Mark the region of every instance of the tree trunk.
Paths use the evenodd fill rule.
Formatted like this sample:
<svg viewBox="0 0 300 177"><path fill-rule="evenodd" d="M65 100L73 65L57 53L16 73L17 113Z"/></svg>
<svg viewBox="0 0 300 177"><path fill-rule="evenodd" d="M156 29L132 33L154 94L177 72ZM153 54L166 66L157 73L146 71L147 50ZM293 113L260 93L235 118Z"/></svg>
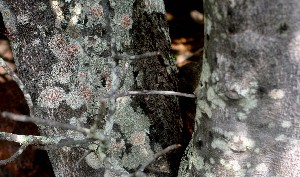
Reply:
<svg viewBox="0 0 300 177"><path fill-rule="evenodd" d="M71 0L66 1L4 0L0 0L0 10L10 35L17 68L23 81L33 100L33 109L32 116L53 119L58 121L75 125L89 126L97 116L99 105L97 98L106 95L111 88L111 71L109 63L110 49L110 36L105 24L103 8L100 1L95 0L91 1ZM162 55L135 61L121 61L120 65L127 67L127 71L121 74L127 74L125 84L120 90L176 90L176 84L172 59L169 53L169 43L168 30L165 20L165 14L163 1L137 1L133 0L123 1L110 0L110 9L113 33L117 44L118 53L139 54L145 52L160 51ZM156 152L169 145L180 142L181 129L177 98L164 96L138 96L134 97L126 97L118 99L117 110L112 134L113 160L121 167L131 172ZM91 154L86 157L86 161L81 162L77 169L75 166L84 151L78 148L63 147L65 148L49 151L49 155L56 176L99 176L103 176L103 169L95 157ZM81 133L44 126L40 126L41 134L50 137L65 137L78 140L85 138ZM176 165L178 166L180 160L163 158L160 162L155 163L152 167L161 166L155 171L163 176L174 176ZM156 172L150 169L150 173Z"/></svg>
<svg viewBox="0 0 300 177"><path fill-rule="evenodd" d="M299 46L300 42L300 2L296 0L289 1L277 0L257 1L253 0L245 1L217 1L205 0L205 51L201 79L197 91L197 111L195 132L185 157L182 162L179 176L300 176L300 159L299 126L300 104L299 100L300 90L300 58Z"/></svg>

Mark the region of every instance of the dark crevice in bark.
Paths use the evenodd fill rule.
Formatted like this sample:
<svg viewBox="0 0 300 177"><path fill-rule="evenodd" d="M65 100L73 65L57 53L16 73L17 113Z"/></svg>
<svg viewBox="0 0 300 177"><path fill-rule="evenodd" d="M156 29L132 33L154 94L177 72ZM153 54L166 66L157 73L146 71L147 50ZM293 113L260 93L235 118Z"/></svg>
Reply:
<svg viewBox="0 0 300 177"><path fill-rule="evenodd" d="M172 65L170 53L170 41L165 42L168 38L163 31L167 29L167 25L165 22L165 14L157 13L148 14L144 10L145 7L143 2L136 1L134 5L134 10L135 10L133 18L134 23L132 29L134 48L140 52L146 52L159 51L163 55L156 57L152 57L145 60L138 61L134 63L135 73L143 74L142 88L135 88L133 89L152 90L177 90L177 84L175 76L175 71ZM184 144L181 136L180 112L177 97L167 96L139 96L134 98L137 105L141 107L152 123L149 134L152 146L155 142L159 142L163 148L173 144ZM160 174L157 176L176 176L183 152L183 148L167 155L168 161L170 165L171 174ZM143 24L149 27L143 27L139 24ZM154 38L156 42L151 42Z"/></svg>

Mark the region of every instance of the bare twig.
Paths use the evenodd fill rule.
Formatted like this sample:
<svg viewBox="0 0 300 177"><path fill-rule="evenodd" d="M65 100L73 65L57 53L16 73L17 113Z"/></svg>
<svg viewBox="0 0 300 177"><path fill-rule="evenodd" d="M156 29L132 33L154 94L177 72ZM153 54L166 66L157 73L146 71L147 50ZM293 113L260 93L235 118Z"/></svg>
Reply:
<svg viewBox="0 0 300 177"><path fill-rule="evenodd" d="M202 53L204 49L203 47L201 48L200 48L192 54L194 55L192 56L199 56L201 53L202 55Z"/></svg>
<svg viewBox="0 0 300 177"><path fill-rule="evenodd" d="M138 170L139 171L144 171L147 166L149 165L159 157L168 153L173 150L180 148L182 146L179 144L173 144L175 145L171 145L164 149L158 152L148 159Z"/></svg>
<svg viewBox="0 0 300 177"><path fill-rule="evenodd" d="M24 85L23 83L15 73L9 66L8 67L6 63L0 56L0 64L7 72L13 79L17 84L24 95L24 97L29 107L30 113L31 114L33 114L34 109L33 107L33 103L30 95L27 90L26 90Z"/></svg>
<svg viewBox="0 0 300 177"><path fill-rule="evenodd" d="M177 149L178 148L182 146L179 144L173 144L175 145L171 145L164 149L158 152L151 157L143 164L142 165L137 171L126 176L127 177L144 177L148 176L144 173L145 168L151 164L153 162L159 157L168 153L173 150Z"/></svg>
<svg viewBox="0 0 300 177"><path fill-rule="evenodd" d="M43 119L32 117L31 117L24 115L18 115L13 113L7 112L2 112L1 115L2 116L5 118L8 118L12 120L24 122L30 122L42 125L46 125L54 127L58 127L63 129L72 130L83 133L84 134L88 135L90 134L90 130L86 128L78 126L74 126L70 124L67 124L63 123L53 120L47 119Z"/></svg>
<svg viewBox="0 0 300 177"><path fill-rule="evenodd" d="M37 124L44 125L61 128L63 129L72 130L83 133L83 134L87 135L91 138L93 138L101 141L105 141L106 139L103 134L99 133L92 133L91 134L90 129L79 126L74 126L70 124L62 123L54 120L46 119L34 118L36 117L31 117L24 115L19 115L12 113L6 112L2 112L1 115L2 117L11 119L17 121L28 122L32 122Z"/></svg>
<svg viewBox="0 0 300 177"><path fill-rule="evenodd" d="M18 150L17 152L16 152L10 157L4 160L0 160L0 165L6 165L6 164L16 160L23 152L26 148L27 148L28 144L23 144Z"/></svg>
<svg viewBox="0 0 300 177"><path fill-rule="evenodd" d="M128 91L118 94L115 95L116 98L127 96L134 95L164 95L175 96L179 96L191 98L195 98L197 97L193 94L190 94L178 92L172 91L165 91L149 90L144 90L142 91Z"/></svg>
<svg viewBox="0 0 300 177"><path fill-rule="evenodd" d="M96 140L92 138L88 138L81 140L74 140L69 138L63 137L49 137L41 136L25 135L21 135L10 133L4 132L0 132L0 140L3 140L10 141L22 144L32 144L37 145L37 148L45 150L51 150L63 147L64 146L81 147L85 148L84 147L79 145L84 145L94 141L96 141Z"/></svg>
<svg viewBox="0 0 300 177"><path fill-rule="evenodd" d="M117 59L124 60L134 60L143 59L147 59L151 57L160 55L160 52L146 52L146 53L139 55L135 55L131 56L126 54L121 54L116 56Z"/></svg>
<svg viewBox="0 0 300 177"><path fill-rule="evenodd" d="M87 150L83 155L77 162L75 166L78 167L80 162L90 153L93 151L91 150Z"/></svg>
<svg viewBox="0 0 300 177"><path fill-rule="evenodd" d="M65 138L67 139L61 139L57 144L53 144L45 146L38 146L39 149L46 150L52 150L60 148L65 146L70 147L79 147L87 149L87 144L91 143L92 142L96 141L95 139L91 138L87 138L80 140L76 140Z"/></svg>
<svg viewBox="0 0 300 177"><path fill-rule="evenodd" d="M29 141L31 144L48 145L55 144L59 143L62 139L66 139L63 137L48 137L42 136L24 135L20 135L4 132L0 132L0 140L12 141L17 143L24 144L29 144Z"/></svg>
<svg viewBox="0 0 300 177"><path fill-rule="evenodd" d="M102 0L103 11L105 18L106 23L106 27L110 36L111 42L110 40L111 49L110 47L112 61L111 62L111 69L112 83L112 87L110 93L110 95L114 95L117 91L119 88L121 81L120 82L119 64L119 60L120 59L116 58L118 51L117 52L116 42L113 33L110 17L110 4L109 0ZM104 130L104 133L108 138L109 139L112 128L114 123L114 119L113 116L116 111L116 98L110 96L109 101L109 109Z"/></svg>

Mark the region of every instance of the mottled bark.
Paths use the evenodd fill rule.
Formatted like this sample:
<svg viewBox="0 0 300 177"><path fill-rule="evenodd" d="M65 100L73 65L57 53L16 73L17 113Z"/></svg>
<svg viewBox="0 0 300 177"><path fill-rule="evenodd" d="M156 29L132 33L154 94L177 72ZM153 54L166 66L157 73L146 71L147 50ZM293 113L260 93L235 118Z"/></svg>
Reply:
<svg viewBox="0 0 300 177"><path fill-rule="evenodd" d="M97 116L99 104L96 97L106 95L111 88L110 66L108 62L110 54L109 42L110 38L106 27L101 1L97 0L86 1L80 0L52 1L18 0L14 1L6 0L0 0L0 10L3 15L6 27L10 31L12 47L20 77L32 97L34 110L31 114L36 117L42 117L76 125L89 126ZM149 58L138 61L121 61L121 65L128 68L125 83L121 90L149 89L162 90L176 90L176 83L174 77L174 71L172 59L169 54L169 44L168 29L164 17L164 8L163 1L137 0L129 0L125 1L111 0L110 4L112 27L117 44L117 48L120 53L135 54L152 51L160 51L162 56ZM180 142L181 127L177 99L169 96L137 96L133 98L127 97L118 99L118 107L115 117L115 125L113 129L112 142L113 161L126 170L133 171L150 156L155 152L169 145ZM56 176L102 176L103 170L96 156L90 155L75 169L75 165L83 153L79 148L64 148L53 151L48 151ZM81 134L71 131L65 131L55 128L40 126L42 135L51 136L62 136L74 139L81 139L85 137ZM180 162L174 158L170 160L165 159L160 162L165 166L151 170L163 176L173 176L175 166Z"/></svg>
<svg viewBox="0 0 300 177"><path fill-rule="evenodd" d="M299 126L300 104L299 100L300 90L300 54L299 50L300 36L300 2L296 0L289 1L279 0L255 1L257 0L239 1L232 0L226 1L205 0L205 53L201 79L196 93L198 97L197 104L196 129L185 158L181 164L180 176L300 176L300 168L299 163L300 159Z"/></svg>

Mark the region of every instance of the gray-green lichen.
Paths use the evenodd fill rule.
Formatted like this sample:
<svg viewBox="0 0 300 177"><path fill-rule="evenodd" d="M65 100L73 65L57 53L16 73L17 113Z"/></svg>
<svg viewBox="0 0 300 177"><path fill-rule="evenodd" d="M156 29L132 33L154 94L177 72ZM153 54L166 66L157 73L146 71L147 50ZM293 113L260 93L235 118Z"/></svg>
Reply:
<svg viewBox="0 0 300 177"><path fill-rule="evenodd" d="M200 114L199 115L199 116L203 115L200 113L205 113L210 119L212 116L212 111L210 107L207 102L208 101L200 100L198 101L197 102L197 108L201 111L196 113Z"/></svg>
<svg viewBox="0 0 300 177"><path fill-rule="evenodd" d="M74 110L78 109L79 108L85 103L83 98L80 95L78 91L74 89L74 90L70 92L67 94L66 94L65 98L67 105L68 105Z"/></svg>
<svg viewBox="0 0 300 177"><path fill-rule="evenodd" d="M137 131L143 131L148 132L149 130L149 126L151 125L149 119L143 114L141 109L139 108L135 111L130 105L130 104L132 100L130 97L123 97L118 99L117 111L115 115L116 122L120 127L127 137L128 138L130 138L130 135ZM136 122L140 122L137 125Z"/></svg>
<svg viewBox="0 0 300 177"><path fill-rule="evenodd" d="M206 56L205 58L205 53L203 56L203 63L201 75L200 79L200 83L201 81L204 85L204 83L208 83L210 81L211 73L211 69L208 62L207 61Z"/></svg>
<svg viewBox="0 0 300 177"><path fill-rule="evenodd" d="M233 172L233 176L238 177L244 177L246 175L246 171L248 170L242 168L242 167L237 160L230 160L220 159L220 163L226 170L231 172L232 174Z"/></svg>
<svg viewBox="0 0 300 177"><path fill-rule="evenodd" d="M119 50L123 50L123 47L128 46L132 43L129 31L132 27L133 21L132 17L133 13L133 6L134 0L129 0L127 1L113 1L113 7L115 12L115 16L113 17L112 24L114 34L115 40L116 38L117 47Z"/></svg>
<svg viewBox="0 0 300 177"><path fill-rule="evenodd" d="M253 109L257 107L257 103L258 101L256 97L257 88L258 86L256 81L252 81L250 82L242 85L242 84L235 83L230 86L230 89L236 92L238 95L240 99L239 104L240 105L242 110L238 112L237 111L237 116L240 121L242 121L246 120L248 115Z"/></svg>
<svg viewBox="0 0 300 177"><path fill-rule="evenodd" d="M151 155L152 157L153 153L149 148L150 147L140 146L133 146L132 149L131 153L127 154L125 154L122 158L122 165L126 168L132 169L136 169L139 165L144 163L146 158L147 160Z"/></svg>
<svg viewBox="0 0 300 177"><path fill-rule="evenodd" d="M211 147L214 149L218 149L225 152L230 152L230 150L228 146L228 143L227 142L223 140L218 138L214 138L214 139L211 144Z"/></svg>
<svg viewBox="0 0 300 177"><path fill-rule="evenodd" d="M211 73L211 69L207 60L204 55L204 57L201 76L199 85L198 86L195 91L195 95L196 94L198 99L197 102L197 108L198 108L197 112L197 116L199 119L202 115L202 113L205 113L210 119L212 116L213 112L212 110L217 108L218 106L219 108L224 109L226 105L226 104L222 97L216 93L216 86L215 84L217 83L219 79L216 73L216 72ZM208 86L208 84L214 84L214 85Z"/></svg>
<svg viewBox="0 0 300 177"><path fill-rule="evenodd" d="M255 168L256 172L257 172L261 174L263 174L261 173L268 174L266 173L270 170L269 169L266 163L261 163L257 165L256 166Z"/></svg>
<svg viewBox="0 0 300 177"><path fill-rule="evenodd" d="M249 114L251 110L255 108L256 106L257 108L257 100L255 96L256 95L247 95L247 97L246 95L242 101L241 99L240 105L246 114Z"/></svg>
<svg viewBox="0 0 300 177"><path fill-rule="evenodd" d="M242 112L238 112L237 115L239 120L242 121L243 121L247 119L247 117L246 113Z"/></svg>
<svg viewBox="0 0 300 177"><path fill-rule="evenodd" d="M292 126L292 122L290 121L283 120L281 123L281 127L286 128L290 128Z"/></svg>
<svg viewBox="0 0 300 177"><path fill-rule="evenodd" d="M191 169L194 168L198 171L204 170L206 172L206 176L215 176L211 165L215 163L215 160L211 158L210 161L205 161L203 157L199 155L199 149L198 149L192 145L192 142L194 141L190 141L186 151L186 158L182 159L180 166L179 173L178 171L178 176L190 177L193 176L189 173L193 170Z"/></svg>
<svg viewBox="0 0 300 177"><path fill-rule="evenodd" d="M117 132L113 132L112 135L115 140L112 140L114 158L121 162L122 162L122 166L127 167L125 168L135 169L149 157L154 154L149 144L150 141L148 135L150 124L148 117L145 116L140 108L134 110L131 106L132 99L129 97L123 97L118 99L117 107L117 111L114 116L115 118L115 124L118 125L123 136ZM125 143L119 138L125 138L132 145L131 152L120 155L125 152ZM120 139L117 143L116 139Z"/></svg>
<svg viewBox="0 0 300 177"><path fill-rule="evenodd" d="M287 142L289 138L285 135L283 134L278 135L275 139L275 141L278 141Z"/></svg>
<svg viewBox="0 0 300 177"><path fill-rule="evenodd" d="M210 35L212 28L212 23L210 19L206 17L205 19L204 17L205 29L205 33L209 35Z"/></svg>
<svg viewBox="0 0 300 177"><path fill-rule="evenodd" d="M207 91L207 100L212 103L212 108L220 107L220 108L224 109L226 105L226 104L221 98L221 97L216 94L213 88L214 87L209 87Z"/></svg>

